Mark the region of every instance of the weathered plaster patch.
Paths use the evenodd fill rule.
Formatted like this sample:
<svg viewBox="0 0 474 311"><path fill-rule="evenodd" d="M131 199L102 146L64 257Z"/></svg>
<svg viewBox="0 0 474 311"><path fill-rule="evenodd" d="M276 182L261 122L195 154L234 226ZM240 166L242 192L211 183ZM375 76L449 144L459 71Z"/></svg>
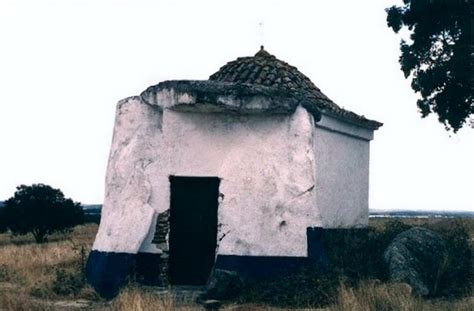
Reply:
<svg viewBox="0 0 474 311"><path fill-rule="evenodd" d="M163 131L167 134L165 138L165 149L169 154L168 175L195 176L216 176L221 178L220 191L225 198L220 203L218 211L220 224L218 237L220 241L218 251L221 254L270 255L285 255L306 256L306 227L310 224L316 227L320 222L313 191L307 191L315 184L314 171L314 156L312 142L312 117L300 106L292 116L236 116L221 114L206 114L186 113L164 110ZM285 233L278 233L279 222L275 223L275 213L278 208L286 213L282 216L287 223ZM167 197L167 187L155 187L159 197ZM169 202L162 202L168 206Z"/></svg>
<svg viewBox="0 0 474 311"><path fill-rule="evenodd" d="M139 97L130 97L118 103L112 144L107 172L104 205L102 211L101 222L93 248L101 251L127 253L136 253L140 248L148 234L155 218L155 210L150 204L152 189L147 171L151 163L157 161L155 139L159 140L161 133L161 111L142 102Z"/></svg>

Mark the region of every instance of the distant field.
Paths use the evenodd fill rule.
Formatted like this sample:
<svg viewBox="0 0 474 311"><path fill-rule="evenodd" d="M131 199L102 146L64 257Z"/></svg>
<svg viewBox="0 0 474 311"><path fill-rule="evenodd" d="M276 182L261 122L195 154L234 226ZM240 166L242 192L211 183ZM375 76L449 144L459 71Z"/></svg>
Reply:
<svg viewBox="0 0 474 311"><path fill-rule="evenodd" d="M377 228L383 227L386 223L392 221L397 220L409 225L416 226L431 225L449 226L454 223L460 223L469 230L469 233L472 239L474 239L474 218L468 217L464 217L446 218L442 217L426 218L412 217L414 218L404 217L400 218L386 217L378 217L374 218L369 218L369 226Z"/></svg>
<svg viewBox="0 0 474 311"><path fill-rule="evenodd" d="M372 218L382 217L409 218L441 218L445 217L449 218L460 217L467 218L474 217L474 211L446 211L414 210L389 210L371 209L369 212L369 217ZM100 204L87 204L83 205L84 214L94 217L100 216L102 205ZM0 208L2 204L0 200Z"/></svg>
<svg viewBox="0 0 474 311"><path fill-rule="evenodd" d="M369 217L372 218L408 218L474 218L474 211L432 211L410 210L369 210Z"/></svg>
<svg viewBox="0 0 474 311"><path fill-rule="evenodd" d="M110 302L100 299L89 286L85 285L82 270L98 227L95 223L76 227L71 234L58 234L50 237L50 242L42 245L35 244L32 236L19 236L13 237L9 234L0 234L0 310L113 310L203 310L191 301L179 304L175 300L172 295L156 295L152 289L132 285L125 289L120 296ZM376 305L396 306L388 310L474 310L474 298L465 298L454 301L433 300L429 301L413 298L404 286L385 284L375 281L368 281L356 288L351 288L341 285L338 297L334 304L324 310L368 310ZM444 219L404 218L403 222L416 225L429 223L434 224L442 222L449 226L449 222L460 221L469 228L472 243L474 239L474 218L465 218L456 220ZM258 304L236 305L232 304L224 306L223 310L284 310L277 308ZM370 226L381 227L391 219L385 218L370 219ZM395 307L404 305L403 309Z"/></svg>

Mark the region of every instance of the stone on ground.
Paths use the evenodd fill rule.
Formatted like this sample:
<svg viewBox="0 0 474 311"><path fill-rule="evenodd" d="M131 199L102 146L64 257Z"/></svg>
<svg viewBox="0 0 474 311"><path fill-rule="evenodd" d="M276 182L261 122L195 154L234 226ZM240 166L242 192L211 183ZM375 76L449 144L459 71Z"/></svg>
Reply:
<svg viewBox="0 0 474 311"><path fill-rule="evenodd" d="M403 282L409 284L412 288L414 294L422 296L430 295L435 293L439 277L442 271L446 256L446 248L444 240L436 233L425 228L415 227L398 234L384 252L384 259L388 266L390 280L394 282Z"/></svg>
<svg viewBox="0 0 474 311"><path fill-rule="evenodd" d="M225 270L215 269L211 275L209 279L208 283L206 287L205 298L210 299L225 300L233 298L237 296L242 292L243 286L243 282L236 272Z"/></svg>

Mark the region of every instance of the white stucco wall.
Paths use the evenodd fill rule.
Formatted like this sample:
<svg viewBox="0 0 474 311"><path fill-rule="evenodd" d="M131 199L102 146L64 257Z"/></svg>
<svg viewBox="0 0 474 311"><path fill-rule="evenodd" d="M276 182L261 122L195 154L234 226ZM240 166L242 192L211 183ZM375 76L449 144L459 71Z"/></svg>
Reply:
<svg viewBox="0 0 474 311"><path fill-rule="evenodd" d="M315 147L316 173L317 203L321 213L322 225L326 228L343 228L368 226L368 198L369 176L369 141L373 136L373 131L348 124L340 121L327 115L323 114L321 121L315 126Z"/></svg>
<svg viewBox="0 0 474 311"><path fill-rule="evenodd" d="M157 216L170 208L170 188L169 175L221 177L218 213L218 254L261 256L307 256L306 227L323 227L330 228L366 226L368 220L369 142L373 137L373 131L341 121L327 113L323 113L320 121L315 124L313 116L300 106L291 114L264 114L266 102L256 97L250 98L252 105L245 105L245 113L221 110L211 113L205 103L195 103L193 97L167 90L148 94L154 99L144 103L143 97L130 97L118 103L106 180L106 190L100 227L92 249L101 251L133 253L140 252L160 252L168 246L153 244ZM239 108L242 103L232 103L232 97L226 97L226 105Z"/></svg>
<svg viewBox="0 0 474 311"><path fill-rule="evenodd" d="M155 252L161 251L151 242L155 229L156 216L170 208L169 176L215 176L221 178L220 191L223 195L218 208L219 230L218 254L266 256L307 256L306 227L311 226L321 226L320 212L317 207L315 190L314 125L313 117L303 108L298 107L293 115L233 115L222 113L201 113L173 111L166 102L156 106L149 105L136 98L130 98L118 104L117 113L107 175L106 192L100 227L93 248L101 251L134 253L138 251Z"/></svg>
<svg viewBox="0 0 474 311"><path fill-rule="evenodd" d="M105 195L100 226L92 249L109 252L136 253L143 243L145 238L156 220L156 210L150 203L154 185L151 182L149 177L151 164L161 162L162 155L159 151L162 144L162 113L160 109L146 104L138 97L130 97L119 102L117 106L113 137L106 177ZM155 248L149 251L157 251Z"/></svg>
<svg viewBox="0 0 474 311"><path fill-rule="evenodd" d="M216 176L222 178L219 191L224 195L219 205L218 211L219 227L219 240L223 237L218 246L218 254L274 256L307 256L306 227L321 225L314 194L315 176L312 130L313 126L312 117L302 108L298 108L292 116L258 116L252 115L242 116L218 114L184 113L165 110L163 120L166 145L166 150L170 152L169 174L187 176ZM158 197L164 200L157 205L169 204L169 191L164 187L158 187Z"/></svg>

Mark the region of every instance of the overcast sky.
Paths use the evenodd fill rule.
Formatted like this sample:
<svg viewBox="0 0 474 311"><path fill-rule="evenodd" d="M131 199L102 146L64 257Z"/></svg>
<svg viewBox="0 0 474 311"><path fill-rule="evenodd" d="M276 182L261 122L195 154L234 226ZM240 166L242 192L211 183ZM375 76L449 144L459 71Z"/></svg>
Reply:
<svg viewBox="0 0 474 311"><path fill-rule="evenodd" d="M295 66L312 80L327 96L341 106L384 123L371 144L370 189L370 207L389 209L447 209L474 210L474 129L466 128L451 136L433 116L421 120L415 104L417 98L399 68L399 37L386 27L384 8L402 2L397 0L267 1L111 1L89 0L75 1L1 0L0 5L0 200L10 198L18 184L45 183L61 189L67 196L84 203L102 203L106 165L111 142L116 102L125 97L139 94L149 86L168 79L205 79L227 62L241 56L253 55L263 43L267 51Z"/></svg>

